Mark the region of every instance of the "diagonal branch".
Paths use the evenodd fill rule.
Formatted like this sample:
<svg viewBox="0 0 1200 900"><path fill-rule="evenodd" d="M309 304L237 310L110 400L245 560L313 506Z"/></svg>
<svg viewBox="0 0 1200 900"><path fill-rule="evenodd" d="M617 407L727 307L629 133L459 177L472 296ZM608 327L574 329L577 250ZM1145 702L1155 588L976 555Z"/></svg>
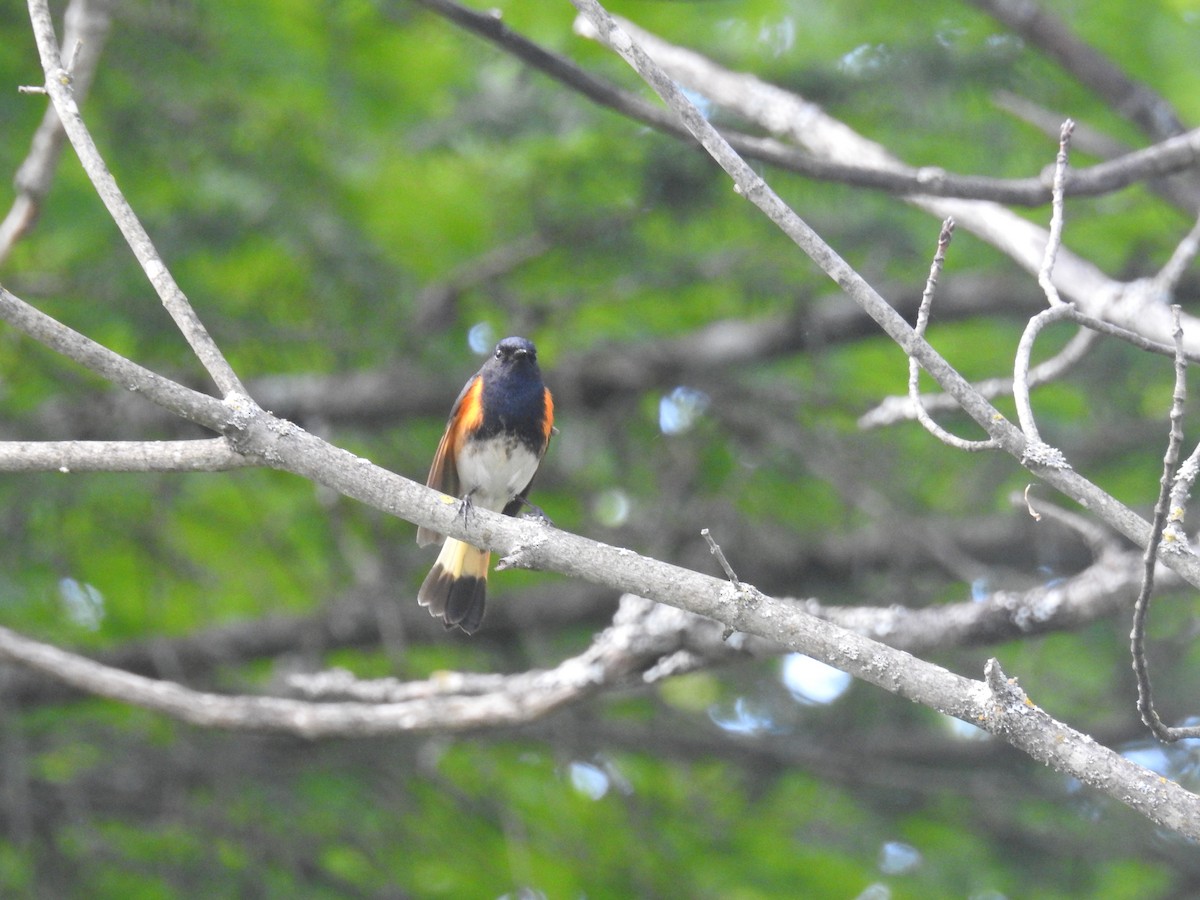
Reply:
<svg viewBox="0 0 1200 900"><path fill-rule="evenodd" d="M0 320L6 321L16 329L119 386L145 396L153 402L179 416L220 433L228 421L228 407L212 396L195 391L161 376L125 358L57 321L0 287Z"/></svg>
<svg viewBox="0 0 1200 900"><path fill-rule="evenodd" d="M909 355L917 360L934 379L996 443L1044 481L1093 512L1119 532L1142 546L1149 537L1150 525L1111 496L1054 458L1040 461L1040 454L1029 455L1027 438L905 322L903 318L746 164L688 99L674 81L595 0L572 0L599 36L628 62L680 117L732 179L736 190L756 205ZM854 136L845 125L829 120L816 108L804 110L800 122L821 141L853 140L862 152L877 158L883 148ZM676 73L688 78L692 66L711 74L713 64L656 40L654 45L680 64ZM1200 560L1193 553L1164 555L1164 561L1194 584L1200 584L1190 572L1200 574ZM986 215L979 207L987 206L987 214L1011 212L987 205L929 201L928 210L963 208L978 225ZM1041 240L1024 250L1041 261L1045 232L1021 222L1023 243L1040 236ZM740 91L750 82L762 85L757 80L734 76ZM732 84L724 84L722 92L733 98L737 93ZM1097 277L1098 271L1079 260ZM1063 269L1061 257L1055 274Z"/></svg>
<svg viewBox="0 0 1200 900"><path fill-rule="evenodd" d="M723 593L727 583L529 521L513 519L480 510L467 521L457 514L457 505L444 495L374 465L252 405L224 402L178 385L123 358L52 319L0 288L0 319L112 381L136 391L190 421L225 435L234 450L251 460L304 477L385 512L504 554L520 548L528 567L557 572L689 610L788 646L792 630L808 618L785 602L779 612L760 617ZM1094 513L1120 531L1149 534L1149 523L1081 477L1068 471L1047 470L1046 480L1070 495L1083 497ZM1191 553L1164 554L1163 561L1193 584L1200 584L1200 561ZM939 371L947 366L931 349L921 362ZM759 630L744 626L745 620L768 626ZM819 655L811 646L802 652Z"/></svg>
<svg viewBox="0 0 1200 900"><path fill-rule="evenodd" d="M45 86L63 127L87 174L162 302L198 358L224 396L247 395L238 378L199 319L186 297L163 262L151 239L116 183L85 125L74 94L72 75L64 65L46 0L28 0L33 30L46 79Z"/></svg>

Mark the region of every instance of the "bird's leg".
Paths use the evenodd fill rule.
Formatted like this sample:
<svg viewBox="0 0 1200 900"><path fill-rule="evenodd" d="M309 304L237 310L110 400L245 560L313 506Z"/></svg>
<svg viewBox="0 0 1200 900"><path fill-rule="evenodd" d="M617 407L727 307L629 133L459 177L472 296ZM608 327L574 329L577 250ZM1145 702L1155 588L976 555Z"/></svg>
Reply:
<svg viewBox="0 0 1200 900"><path fill-rule="evenodd" d="M458 511L458 516L463 519L464 524L468 524L474 508L472 497L473 491L464 495L461 499Z"/></svg>
<svg viewBox="0 0 1200 900"><path fill-rule="evenodd" d="M548 526L553 524L551 520L542 508L532 503L524 497L516 497L515 501L529 510L522 518L539 520Z"/></svg>

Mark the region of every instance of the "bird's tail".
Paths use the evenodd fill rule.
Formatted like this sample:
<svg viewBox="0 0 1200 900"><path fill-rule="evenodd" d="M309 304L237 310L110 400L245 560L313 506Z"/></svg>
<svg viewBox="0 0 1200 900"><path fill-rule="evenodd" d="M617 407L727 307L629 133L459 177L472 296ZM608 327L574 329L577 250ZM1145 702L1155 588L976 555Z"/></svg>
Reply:
<svg viewBox="0 0 1200 900"><path fill-rule="evenodd" d="M418 591L418 602L429 609L431 615L441 618L447 628L458 627L470 635L477 630L483 618L490 553L453 538L446 538L437 560Z"/></svg>

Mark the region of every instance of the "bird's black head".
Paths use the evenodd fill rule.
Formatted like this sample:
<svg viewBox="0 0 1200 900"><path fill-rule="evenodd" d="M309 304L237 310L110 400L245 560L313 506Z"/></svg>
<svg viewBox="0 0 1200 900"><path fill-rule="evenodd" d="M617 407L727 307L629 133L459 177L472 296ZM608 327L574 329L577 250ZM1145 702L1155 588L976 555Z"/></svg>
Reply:
<svg viewBox="0 0 1200 900"><path fill-rule="evenodd" d="M530 341L522 337L513 336L503 339L496 347L494 353L494 359L502 365L511 364L522 362L535 363L537 358L535 345Z"/></svg>

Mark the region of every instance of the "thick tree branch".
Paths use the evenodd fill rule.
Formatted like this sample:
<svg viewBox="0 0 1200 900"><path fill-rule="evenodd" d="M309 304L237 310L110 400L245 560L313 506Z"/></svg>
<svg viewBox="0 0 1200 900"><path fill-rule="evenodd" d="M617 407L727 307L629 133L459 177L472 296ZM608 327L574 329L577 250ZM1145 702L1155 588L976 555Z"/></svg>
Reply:
<svg viewBox="0 0 1200 900"><path fill-rule="evenodd" d="M898 594L876 600L877 606L825 605L814 599L796 600L810 613L917 656L958 647L990 645L1050 632L1071 630L1089 622L1127 612L1139 581L1137 551L1117 549L1107 535L1094 537L1096 561L1077 574L1024 590L998 590L974 599L929 606L925 597ZM407 644L441 640L444 630L413 604L397 604L395 580L389 576L378 582L359 585L315 614L304 616L273 615L257 620L216 626L182 637L138 641L95 655L99 663L151 677L203 680L220 668L294 653L301 646L316 660L329 648L374 645L388 638L385 621L393 617ZM568 590L551 584L506 597L489 612L488 627L476 640L510 643L518 632L586 623L608 615L611 593L604 588L575 585ZM694 616L684 641L691 648L705 647L704 658L713 665L746 655L775 655L785 651L777 644L743 635L737 652L721 642L722 624ZM871 560L873 555L909 556L942 539L924 533L911 548L890 540L885 551L869 531L850 536L854 567L899 565L890 558ZM48 689L44 679L18 676L15 671L0 680L0 696L20 705L61 702L63 691ZM1180 580L1167 571L1158 578L1159 587L1178 586ZM818 548L811 559L798 561L805 570L821 565ZM1018 551L1007 544L990 550L1009 558ZM969 522L955 525L954 538L974 530ZM1039 503L1042 514L1066 515L1052 506ZM989 549L979 545L963 552L986 553ZM1083 520L1076 525L1085 529L1094 524ZM825 552L838 557L840 547Z"/></svg>
<svg viewBox="0 0 1200 900"><path fill-rule="evenodd" d="M254 461L234 451L223 438L205 440L183 441L88 441L0 442L0 472L213 472L258 465Z"/></svg>

